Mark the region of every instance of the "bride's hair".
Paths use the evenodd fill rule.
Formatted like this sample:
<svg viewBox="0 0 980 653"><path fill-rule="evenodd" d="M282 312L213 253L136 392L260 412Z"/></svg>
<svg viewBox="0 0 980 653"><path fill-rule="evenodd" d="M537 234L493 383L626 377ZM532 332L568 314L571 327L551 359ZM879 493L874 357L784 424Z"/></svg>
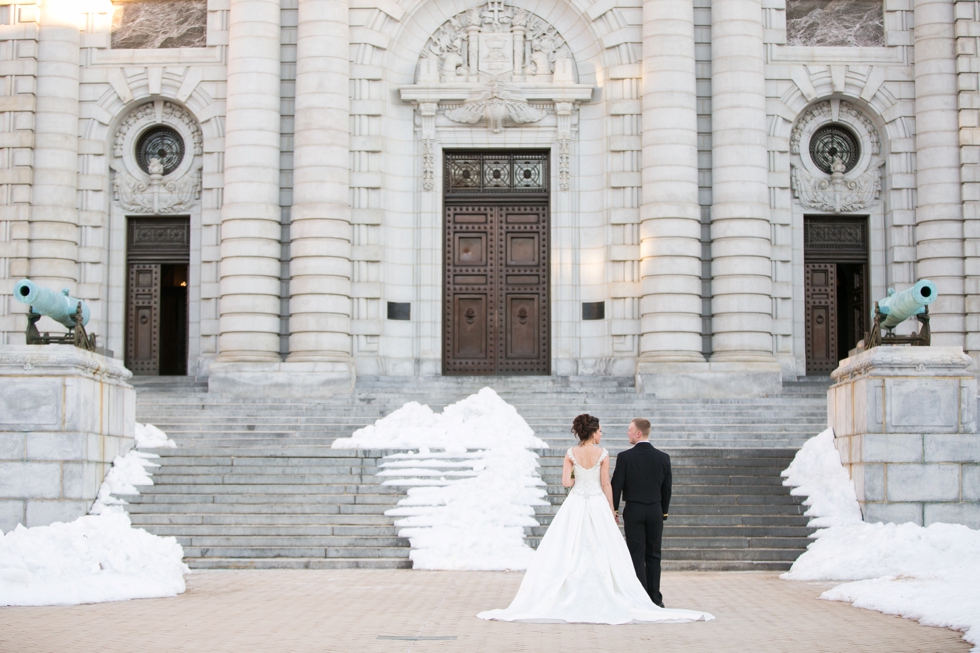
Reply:
<svg viewBox="0 0 980 653"><path fill-rule="evenodd" d="M575 418L573 422L572 431L579 439L583 443L591 439L595 432L599 429L600 425L599 419L589 414L581 414Z"/></svg>

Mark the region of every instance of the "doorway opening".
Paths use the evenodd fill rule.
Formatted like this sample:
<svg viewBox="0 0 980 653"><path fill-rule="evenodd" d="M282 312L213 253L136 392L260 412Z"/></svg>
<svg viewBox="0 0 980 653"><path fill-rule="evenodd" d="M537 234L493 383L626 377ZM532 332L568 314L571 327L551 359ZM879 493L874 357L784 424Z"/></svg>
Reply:
<svg viewBox="0 0 980 653"><path fill-rule="evenodd" d="M189 256L189 218L130 218L128 228L128 267L126 365L136 375L157 375L180 376L187 374L188 341L188 278Z"/></svg>
<svg viewBox="0 0 980 653"><path fill-rule="evenodd" d="M549 152L470 151L445 153L444 248L443 375L550 375L550 339L549 217Z"/></svg>
<svg viewBox="0 0 980 653"><path fill-rule="evenodd" d="M804 218L806 374L811 375L829 375L865 335L868 328L869 300L867 218L861 217L834 218L819 216Z"/></svg>

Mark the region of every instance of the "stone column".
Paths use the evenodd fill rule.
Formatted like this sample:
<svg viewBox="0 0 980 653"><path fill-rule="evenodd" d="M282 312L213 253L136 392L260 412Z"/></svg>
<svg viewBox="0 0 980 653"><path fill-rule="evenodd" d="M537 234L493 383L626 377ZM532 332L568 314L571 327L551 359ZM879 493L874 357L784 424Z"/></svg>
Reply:
<svg viewBox="0 0 980 653"><path fill-rule="evenodd" d="M349 0L299 0L298 25L293 198L290 233L291 275L289 362L349 360L351 356L351 242L349 172Z"/></svg>
<svg viewBox="0 0 980 653"><path fill-rule="evenodd" d="M772 351L772 283L769 209L763 31L761 0L715 0L712 4L712 108L713 202L711 210L712 268L712 362L774 362Z"/></svg>
<svg viewBox="0 0 980 653"><path fill-rule="evenodd" d="M692 0L646 0L643 5L642 178L643 199L640 230L642 335L640 343L641 364L657 362L705 362L702 353L700 206L698 200L697 120L693 4Z"/></svg>
<svg viewBox="0 0 980 653"><path fill-rule="evenodd" d="M917 165L916 181L917 189L916 227L917 277L930 279L937 284L939 296L929 309L931 315L932 345L964 347L965 327L964 239L960 187L959 134L953 0L914 0L914 68Z"/></svg>
<svg viewBox="0 0 980 653"><path fill-rule="evenodd" d="M224 163L224 182L221 232L219 361L280 361L280 240L281 228L279 194L280 117L280 2L276 0L230 0L227 99Z"/></svg>
<svg viewBox="0 0 980 653"><path fill-rule="evenodd" d="M41 6L38 40L35 123L35 143L33 153L33 179L29 233L29 276L33 280L58 291L67 286L75 293L78 280L78 207L77 189L78 169L80 14L75 0L46 0Z"/></svg>

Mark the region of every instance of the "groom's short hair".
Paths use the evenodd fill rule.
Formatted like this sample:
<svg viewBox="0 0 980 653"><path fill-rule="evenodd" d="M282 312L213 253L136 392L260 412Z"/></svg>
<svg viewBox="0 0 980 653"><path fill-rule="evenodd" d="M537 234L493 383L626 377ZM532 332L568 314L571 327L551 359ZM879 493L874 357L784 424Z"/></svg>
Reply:
<svg viewBox="0 0 980 653"><path fill-rule="evenodd" d="M645 438L648 437L651 431L651 424L649 420L641 418L635 418L631 421L634 426Z"/></svg>

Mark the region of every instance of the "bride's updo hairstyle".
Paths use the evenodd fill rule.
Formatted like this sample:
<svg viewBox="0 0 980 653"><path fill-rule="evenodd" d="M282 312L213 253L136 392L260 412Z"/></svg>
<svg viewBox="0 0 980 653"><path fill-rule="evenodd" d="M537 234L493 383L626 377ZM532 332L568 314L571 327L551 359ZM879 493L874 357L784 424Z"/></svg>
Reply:
<svg viewBox="0 0 980 653"><path fill-rule="evenodd" d="M589 414L581 414L575 418L573 422L572 431L579 439L582 444L591 439L595 432L599 429L600 425L599 419Z"/></svg>

